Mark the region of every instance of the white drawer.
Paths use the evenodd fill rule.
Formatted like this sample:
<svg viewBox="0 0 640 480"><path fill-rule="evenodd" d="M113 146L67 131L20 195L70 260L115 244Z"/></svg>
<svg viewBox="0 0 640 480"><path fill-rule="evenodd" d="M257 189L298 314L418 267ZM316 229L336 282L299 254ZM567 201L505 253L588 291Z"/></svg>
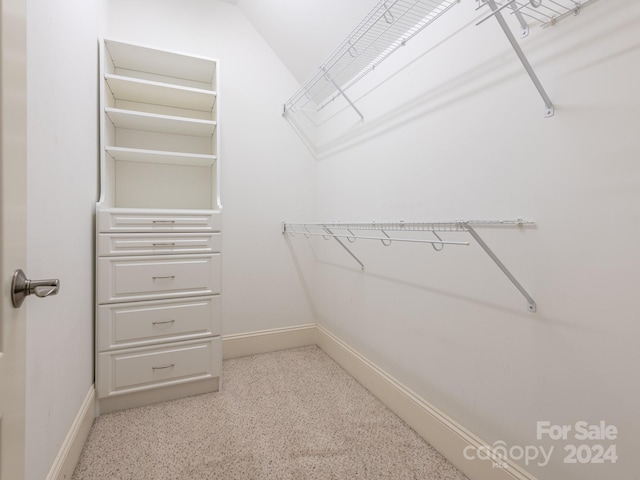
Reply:
<svg viewBox="0 0 640 480"><path fill-rule="evenodd" d="M169 346L159 347L149 347L100 353L98 357L98 397L103 398L109 396L146 390L154 388L210 378L219 377L221 369L221 345L220 338L216 337L205 341L178 342Z"/></svg>
<svg viewBox="0 0 640 480"><path fill-rule="evenodd" d="M219 211L203 210L173 210L131 209L118 208L112 209L101 209L97 211L98 232L169 232L177 231L192 232L208 232L221 231L221 215Z"/></svg>
<svg viewBox="0 0 640 480"><path fill-rule="evenodd" d="M98 307L97 334L99 351L103 351L155 344L170 341L190 340L210 336L220 335L220 296L190 298L182 300L163 300L104 305Z"/></svg>
<svg viewBox="0 0 640 480"><path fill-rule="evenodd" d="M156 233L152 234L140 233L122 233L120 234L98 234L98 255L103 256L130 255L168 254L181 253L210 253L221 252L221 233L204 233L200 234L184 233Z"/></svg>
<svg viewBox="0 0 640 480"><path fill-rule="evenodd" d="M211 295L220 293L220 254L210 254L208 255L177 255L114 257L102 257L98 259L98 304L182 297Z"/></svg>

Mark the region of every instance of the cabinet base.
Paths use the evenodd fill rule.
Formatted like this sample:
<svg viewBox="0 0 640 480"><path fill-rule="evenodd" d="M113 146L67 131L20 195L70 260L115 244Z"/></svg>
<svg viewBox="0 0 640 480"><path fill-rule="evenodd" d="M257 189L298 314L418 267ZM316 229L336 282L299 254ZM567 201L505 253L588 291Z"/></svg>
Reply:
<svg viewBox="0 0 640 480"><path fill-rule="evenodd" d="M139 407L150 404L173 400L189 396L212 392L219 391L220 387L220 377L161 388L142 392L136 392L98 400L96 416L122 410Z"/></svg>

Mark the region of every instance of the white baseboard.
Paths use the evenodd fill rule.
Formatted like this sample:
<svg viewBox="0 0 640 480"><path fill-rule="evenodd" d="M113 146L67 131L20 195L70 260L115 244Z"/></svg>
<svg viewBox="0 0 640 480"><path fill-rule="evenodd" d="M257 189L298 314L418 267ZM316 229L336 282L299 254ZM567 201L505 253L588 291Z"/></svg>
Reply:
<svg viewBox="0 0 640 480"><path fill-rule="evenodd" d="M118 395L103 398L98 400L97 409L99 415L111 413L122 410L135 408L161 402L164 402L195 395L218 391L220 384L220 377L215 377L208 379L167 386L161 388Z"/></svg>
<svg viewBox="0 0 640 480"><path fill-rule="evenodd" d="M95 387L92 385L83 402L60 449L45 480L69 480L71 479L91 427L95 418Z"/></svg>
<svg viewBox="0 0 640 480"><path fill-rule="evenodd" d="M506 468L497 468L491 460L469 460L464 456L465 447L472 451L488 451L489 445L400 383L323 327L317 325L316 344L421 436L469 478L473 480L537 480L533 476L512 462L506 461Z"/></svg>
<svg viewBox="0 0 640 480"><path fill-rule="evenodd" d="M223 359L228 359L286 349L308 346L316 344L315 337L317 328L315 324L307 324L307 325L252 332L243 334L227 335L222 337Z"/></svg>

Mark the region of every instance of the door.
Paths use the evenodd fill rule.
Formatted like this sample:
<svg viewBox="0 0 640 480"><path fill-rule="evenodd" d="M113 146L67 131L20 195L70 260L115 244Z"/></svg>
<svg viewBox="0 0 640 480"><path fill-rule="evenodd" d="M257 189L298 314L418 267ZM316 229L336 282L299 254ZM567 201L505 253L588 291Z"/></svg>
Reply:
<svg viewBox="0 0 640 480"><path fill-rule="evenodd" d="M16 310L12 305L10 291L13 272L19 268L25 268L26 252L26 41L25 0L0 0L0 273L1 277L0 312L0 480L20 480L24 478L25 457L25 381L26 337L26 306Z"/></svg>

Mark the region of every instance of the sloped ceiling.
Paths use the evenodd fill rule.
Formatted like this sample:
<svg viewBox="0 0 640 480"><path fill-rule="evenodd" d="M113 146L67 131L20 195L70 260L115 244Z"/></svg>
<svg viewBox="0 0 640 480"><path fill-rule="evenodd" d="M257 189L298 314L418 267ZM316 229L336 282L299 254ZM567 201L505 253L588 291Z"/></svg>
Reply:
<svg viewBox="0 0 640 480"><path fill-rule="evenodd" d="M346 37L376 4L378 0L225 0L238 6L299 82L303 83Z"/></svg>

